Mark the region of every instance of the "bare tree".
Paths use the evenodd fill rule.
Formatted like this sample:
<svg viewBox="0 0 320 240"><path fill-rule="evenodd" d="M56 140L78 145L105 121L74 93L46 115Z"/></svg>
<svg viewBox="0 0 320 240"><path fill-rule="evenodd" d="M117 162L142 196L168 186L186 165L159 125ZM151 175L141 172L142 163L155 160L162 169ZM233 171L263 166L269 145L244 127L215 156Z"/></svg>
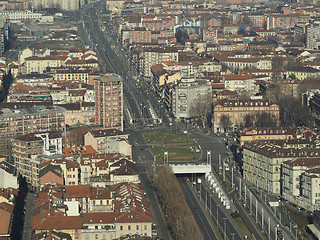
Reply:
<svg viewBox="0 0 320 240"><path fill-rule="evenodd" d="M204 95L200 95L193 103L190 110L192 113L193 117L197 118L201 121L203 128L205 128L207 122L210 122L210 118L212 114L212 102L213 104L212 95L210 94L206 94Z"/></svg>
<svg viewBox="0 0 320 240"><path fill-rule="evenodd" d="M223 127L224 131L224 132L228 132L229 129L232 125L232 123L230 119L229 115L227 115L223 114L220 118L220 125Z"/></svg>
<svg viewBox="0 0 320 240"><path fill-rule="evenodd" d="M64 143L65 141L65 146L80 146L84 144L84 135L92 129L91 127L87 126L80 126L82 127L71 129L71 130L66 132L64 138L65 136Z"/></svg>
<svg viewBox="0 0 320 240"><path fill-rule="evenodd" d="M150 168L147 171L150 176L153 180L153 183L156 188L156 192L161 206L166 216L165 220L170 227L172 234L173 238L178 240L182 239L189 240L199 240L204 239L199 229L199 227L195 221L183 197L184 194L179 185L174 174L169 166L165 166L152 166L155 168L153 172Z"/></svg>
<svg viewBox="0 0 320 240"><path fill-rule="evenodd" d="M244 127L246 128L250 127L254 125L254 116L250 115L252 114L247 114L246 116L245 114L244 121Z"/></svg>
<svg viewBox="0 0 320 240"><path fill-rule="evenodd" d="M277 123L275 119L271 116L270 115L270 114L266 112L263 112L256 115L255 118L254 126L259 127L273 127L277 125Z"/></svg>
<svg viewBox="0 0 320 240"><path fill-rule="evenodd" d="M301 101L300 100L293 97L288 96L284 96L280 99L279 103L280 111L280 121L281 125L286 127L289 126L289 127L302 126L312 127L314 125L314 121L312 116L309 110L303 106Z"/></svg>

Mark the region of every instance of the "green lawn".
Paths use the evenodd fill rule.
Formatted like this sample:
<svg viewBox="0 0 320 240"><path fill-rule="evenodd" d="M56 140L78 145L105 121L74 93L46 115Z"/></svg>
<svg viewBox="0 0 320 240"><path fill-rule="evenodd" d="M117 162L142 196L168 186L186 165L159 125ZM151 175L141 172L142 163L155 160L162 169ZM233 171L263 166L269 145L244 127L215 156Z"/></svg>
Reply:
<svg viewBox="0 0 320 240"><path fill-rule="evenodd" d="M150 147L150 149L155 156L156 156L157 162L163 162L164 158L164 152L167 151L168 153L168 160L171 162L187 162L196 161L201 157L201 152L198 148L198 145L191 140L184 136L170 132L147 132L143 134Z"/></svg>

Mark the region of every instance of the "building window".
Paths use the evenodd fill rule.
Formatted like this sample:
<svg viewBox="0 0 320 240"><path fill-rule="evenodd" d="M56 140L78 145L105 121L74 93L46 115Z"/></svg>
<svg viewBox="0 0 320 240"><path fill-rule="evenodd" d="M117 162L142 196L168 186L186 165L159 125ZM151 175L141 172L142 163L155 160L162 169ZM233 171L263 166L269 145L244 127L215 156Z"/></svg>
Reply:
<svg viewBox="0 0 320 240"><path fill-rule="evenodd" d="M144 225L144 230L147 230L147 225Z"/></svg>
<svg viewBox="0 0 320 240"><path fill-rule="evenodd" d="M120 226L120 230L123 230L123 226Z"/></svg>
<svg viewBox="0 0 320 240"><path fill-rule="evenodd" d="M136 230L139 230L139 225L136 225Z"/></svg>
<svg viewBox="0 0 320 240"><path fill-rule="evenodd" d="M131 230L131 225L129 225L128 228L128 230Z"/></svg>

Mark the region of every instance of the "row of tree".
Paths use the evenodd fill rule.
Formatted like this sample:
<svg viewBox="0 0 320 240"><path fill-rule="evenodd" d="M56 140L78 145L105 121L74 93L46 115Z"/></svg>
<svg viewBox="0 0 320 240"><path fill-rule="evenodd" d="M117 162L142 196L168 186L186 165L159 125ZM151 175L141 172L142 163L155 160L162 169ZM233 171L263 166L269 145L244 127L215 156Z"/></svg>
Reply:
<svg viewBox="0 0 320 240"><path fill-rule="evenodd" d="M166 215L166 220L169 227L172 232L173 238L178 240L182 239L187 240L198 240L203 239L201 232L190 211L185 201L183 191L182 191L178 182L170 167L168 166L153 166L155 167L154 171L149 170L148 172L152 179L152 181L157 190L156 193L163 210Z"/></svg>

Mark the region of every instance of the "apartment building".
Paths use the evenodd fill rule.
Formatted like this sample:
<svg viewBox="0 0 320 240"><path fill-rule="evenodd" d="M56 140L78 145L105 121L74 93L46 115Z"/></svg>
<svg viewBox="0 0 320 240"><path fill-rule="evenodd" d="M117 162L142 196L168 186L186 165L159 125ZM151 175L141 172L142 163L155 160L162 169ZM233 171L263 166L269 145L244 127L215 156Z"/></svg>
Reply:
<svg viewBox="0 0 320 240"><path fill-rule="evenodd" d="M84 141L85 145L91 145L97 152L102 153L119 153L125 156L130 159L131 159L132 155L132 151L131 146L128 141L128 138L129 134L117 129L104 129L100 130L95 130L91 131L84 135Z"/></svg>
<svg viewBox="0 0 320 240"><path fill-rule="evenodd" d="M282 140L298 138L297 135L299 131L300 130L296 127L251 127L240 130L238 133L238 140L241 148L245 143L254 141L267 140Z"/></svg>
<svg viewBox="0 0 320 240"><path fill-rule="evenodd" d="M241 92L247 92L251 95L255 95L254 94L259 92L259 87L256 83L256 78L255 80L254 76L247 74L229 74L231 75L227 75L223 76L223 81L226 90Z"/></svg>
<svg viewBox="0 0 320 240"><path fill-rule="evenodd" d="M300 206L304 203L301 202L302 198L301 192L302 188L301 181L302 174L311 169L319 168L320 164L320 157L309 158L305 158L301 157L299 158L294 158L291 160L286 161L282 163L282 173L281 177L282 187L282 196L283 198ZM303 194L306 196L315 196L315 192L311 194ZM309 206L306 208L311 209ZM310 202L309 200L305 202ZM308 189L312 190L311 188Z"/></svg>
<svg viewBox="0 0 320 240"><path fill-rule="evenodd" d="M58 81L78 81L84 83L88 83L89 81L89 75L90 71L89 70L75 69L58 69L55 73L54 79Z"/></svg>
<svg viewBox="0 0 320 240"><path fill-rule="evenodd" d="M70 159L58 158L51 159L47 157L42 156L39 158L41 162L47 161L47 163L41 167L43 167L50 163L55 166L59 166L62 171L64 180L64 185L68 186L69 185L79 185L80 181L79 180L80 171L79 164L78 162L71 158Z"/></svg>
<svg viewBox="0 0 320 240"><path fill-rule="evenodd" d="M13 23L22 21L23 20L41 20L43 16L43 13L33 12L29 10L7 10L5 11L0 11L0 14L6 15L8 16L8 20Z"/></svg>
<svg viewBox="0 0 320 240"><path fill-rule="evenodd" d="M35 187L39 187L39 166L40 162L37 155L48 155L62 154L62 138L60 134L56 131L48 131L50 132L36 133L32 133L24 135L18 137L13 140L13 151L14 164L17 169L17 171L25 177L28 183Z"/></svg>
<svg viewBox="0 0 320 240"><path fill-rule="evenodd" d="M312 211L320 209L320 189L319 185L320 177L320 165L319 165L315 168L314 168L307 170L303 173L301 175L301 195L299 200L299 204L303 207L307 209Z"/></svg>
<svg viewBox="0 0 320 240"><path fill-rule="evenodd" d="M69 237L72 239L100 239L111 240L129 235L139 235L143 237L152 237L152 225L153 221L149 205L141 188L138 184L126 183L121 183L116 185L110 186L112 190L93 188L89 186L69 186L64 188L52 186L46 186L39 192L34 213L32 226L36 234L52 231L61 232L60 236ZM69 220L72 223L68 224Z"/></svg>
<svg viewBox="0 0 320 240"><path fill-rule="evenodd" d="M64 116L65 109L57 106L28 105L32 107L16 109L14 108L4 108L0 109L0 142L2 146L8 146L10 143L12 138L18 136L41 131L42 132L53 130L61 131L65 129L65 125Z"/></svg>
<svg viewBox="0 0 320 240"><path fill-rule="evenodd" d="M307 138L286 140L268 141L259 141L247 143L243 146L243 175L245 179L257 185L261 188L269 192L276 194L281 194L281 167L283 162L297 158L302 158L319 157L319 152L316 145L320 143L319 136L312 138Z"/></svg>
<svg viewBox="0 0 320 240"><path fill-rule="evenodd" d="M319 22L315 22L307 24L306 29L306 47L309 49L319 49L320 30L320 26Z"/></svg>
<svg viewBox="0 0 320 240"><path fill-rule="evenodd" d="M295 68L288 70L287 69L287 74L286 74L288 78L294 78L299 80L316 79L320 76L320 70L312 67L295 67Z"/></svg>
<svg viewBox="0 0 320 240"><path fill-rule="evenodd" d="M146 78L151 78L152 74L151 73L151 67L154 65L162 63L160 62L171 61L178 61L178 48L174 47L151 47L147 48L143 48L139 55L137 65L138 63L137 69L139 69L141 75Z"/></svg>
<svg viewBox="0 0 320 240"><path fill-rule="evenodd" d="M95 95L95 124L104 128L116 128L122 131L123 129L123 79L118 75L111 73L112 74L107 74L99 77L95 79L94 83Z"/></svg>
<svg viewBox="0 0 320 240"><path fill-rule="evenodd" d="M217 102L214 107L214 132L218 133L223 132L229 129L235 131L240 128L244 124L244 120L246 115L250 115L254 116L257 114L266 113L270 114L268 115L275 120L279 120L279 106L269 100L263 99L239 100L229 100L225 99ZM223 126L221 122L221 117L226 116L230 122L229 126Z"/></svg>
<svg viewBox="0 0 320 240"><path fill-rule="evenodd" d="M76 11L79 9L80 5L80 1L78 0L32 0L32 6L34 9L41 10L47 8L57 8L66 11Z"/></svg>
<svg viewBox="0 0 320 240"><path fill-rule="evenodd" d="M27 74L38 73L42 74L48 72L53 68L57 68L65 65L65 62L67 58L66 56L62 56L56 55L58 56L53 55L50 55L46 56L38 56L40 57L34 56L28 57L23 60L25 60L24 65L24 70L23 74Z"/></svg>
<svg viewBox="0 0 320 240"><path fill-rule="evenodd" d="M212 93L211 84L208 80L203 80L192 78L182 78L177 81L172 85L171 98L171 109L173 114L176 118L183 119L188 119L196 117L194 110L195 105L194 104L197 99L202 96L211 96Z"/></svg>
<svg viewBox="0 0 320 240"><path fill-rule="evenodd" d="M147 30L144 28L136 28L132 29L122 30L122 40L123 44L144 43L151 43L152 38L151 37L151 30Z"/></svg>
<svg viewBox="0 0 320 240"><path fill-rule="evenodd" d="M27 85L31 87L41 86L45 86L47 87L51 86L53 78L51 75L46 74L42 74L34 73L35 74L20 75L17 77L15 79L11 86L12 87L16 86L14 85L22 84Z"/></svg>

